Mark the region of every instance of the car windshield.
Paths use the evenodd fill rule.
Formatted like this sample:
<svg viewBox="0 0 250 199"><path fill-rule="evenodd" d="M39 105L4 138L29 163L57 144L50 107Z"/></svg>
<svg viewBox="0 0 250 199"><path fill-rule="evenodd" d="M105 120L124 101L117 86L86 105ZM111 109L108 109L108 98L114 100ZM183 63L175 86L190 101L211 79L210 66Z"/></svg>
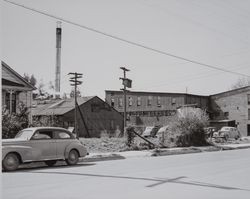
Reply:
<svg viewBox="0 0 250 199"><path fill-rule="evenodd" d="M148 131L153 131L151 130L155 127L146 127L145 132Z"/></svg>
<svg viewBox="0 0 250 199"><path fill-rule="evenodd" d="M231 128L229 127L224 127L220 130L223 131L230 131Z"/></svg>
<svg viewBox="0 0 250 199"><path fill-rule="evenodd" d="M26 140L30 139L33 134L33 131L31 130L23 130L19 132L15 137L16 138Z"/></svg>

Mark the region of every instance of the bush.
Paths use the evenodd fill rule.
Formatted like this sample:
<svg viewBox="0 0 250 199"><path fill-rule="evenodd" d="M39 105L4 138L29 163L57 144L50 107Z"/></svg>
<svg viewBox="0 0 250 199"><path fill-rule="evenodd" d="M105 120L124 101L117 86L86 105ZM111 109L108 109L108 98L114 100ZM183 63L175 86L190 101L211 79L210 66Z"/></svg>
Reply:
<svg viewBox="0 0 250 199"><path fill-rule="evenodd" d="M128 147L132 147L132 146L134 143L135 134L134 133L134 127L132 126L130 126L126 128L125 131L126 141L127 139L126 144Z"/></svg>
<svg viewBox="0 0 250 199"><path fill-rule="evenodd" d="M182 108L178 113L172 122L169 126L169 130L168 134L165 139L167 139L175 145L180 147L193 146L198 146L207 145L204 128L208 125L208 117L205 111L200 110L202 109L192 108Z"/></svg>
<svg viewBox="0 0 250 199"><path fill-rule="evenodd" d="M21 102L17 108L18 109L17 113L15 113L9 114L7 110L5 109L2 110L2 138L4 139L8 138L12 138L21 130L28 127L29 123L28 116L28 108L22 103Z"/></svg>

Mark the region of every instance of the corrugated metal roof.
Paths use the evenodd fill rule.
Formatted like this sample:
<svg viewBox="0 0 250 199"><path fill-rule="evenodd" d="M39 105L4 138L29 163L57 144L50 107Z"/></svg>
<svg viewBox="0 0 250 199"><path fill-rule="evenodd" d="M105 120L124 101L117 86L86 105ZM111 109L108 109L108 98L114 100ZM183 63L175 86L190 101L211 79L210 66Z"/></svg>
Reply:
<svg viewBox="0 0 250 199"><path fill-rule="evenodd" d="M38 104L36 108L32 108L32 114L33 116L46 115L63 115L68 112L74 109L75 107L75 103L74 98L70 98L70 99L52 101L46 104ZM77 101L79 106L85 103L91 99L95 97L96 96L89 96L87 97L81 97L77 98Z"/></svg>

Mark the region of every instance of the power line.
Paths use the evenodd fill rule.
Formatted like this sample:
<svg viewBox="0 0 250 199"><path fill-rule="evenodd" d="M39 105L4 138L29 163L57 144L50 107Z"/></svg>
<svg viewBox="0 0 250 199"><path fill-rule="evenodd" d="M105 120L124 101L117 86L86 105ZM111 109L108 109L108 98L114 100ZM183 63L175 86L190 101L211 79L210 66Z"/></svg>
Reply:
<svg viewBox="0 0 250 199"><path fill-rule="evenodd" d="M134 46L140 47L154 52L157 53L171 57L195 64L200 65L205 67L214 69L229 73L247 77L250 77L249 75L244 74L222 68L208 64L203 63L198 61L193 60L183 57L176 55L160 50L147 46L143 44L138 43L107 33L90 27L84 25L68 20L61 17L58 17L51 14L45 13L47 12L42 11L32 8L26 6L18 3L6 0L4 0L5 2L33 11L49 17L52 18L62 21L69 24L77 26L90 31L93 32L106 36L110 38L124 42Z"/></svg>
<svg viewBox="0 0 250 199"><path fill-rule="evenodd" d="M195 20L185 15L173 12L172 13L172 9L167 8L163 9L165 8L163 6L159 6L159 4L149 4L144 1L143 0L143 5L147 6L156 10L159 12L159 11L165 15L170 15L192 24L200 28L204 28L214 33L221 34L219 35L223 35L234 40L240 41L240 42L245 44L245 46L247 42L249 45L249 41L247 41L241 38L236 39L236 38L231 36L226 32L219 30L216 28L203 22L199 22L196 18ZM192 4L200 7L202 8L204 7L195 4L190 1L188 1L188 5ZM216 12L212 11L213 16ZM208 12L209 11L206 7L206 12ZM226 20L231 22L230 19L228 19ZM225 18L224 16L221 17ZM246 27L248 28L247 25ZM238 28L237 29L238 31Z"/></svg>
<svg viewBox="0 0 250 199"><path fill-rule="evenodd" d="M174 85L175 85L189 81L197 80L198 79L202 79L213 76L218 75L220 75L224 72L214 73L216 72L204 73L205 72L193 75L188 75L179 77L176 81L172 81L169 83L163 82L159 83L156 85L149 86L146 88L156 88L165 86ZM237 70L245 68L249 68L249 66L246 66L242 67L236 68Z"/></svg>

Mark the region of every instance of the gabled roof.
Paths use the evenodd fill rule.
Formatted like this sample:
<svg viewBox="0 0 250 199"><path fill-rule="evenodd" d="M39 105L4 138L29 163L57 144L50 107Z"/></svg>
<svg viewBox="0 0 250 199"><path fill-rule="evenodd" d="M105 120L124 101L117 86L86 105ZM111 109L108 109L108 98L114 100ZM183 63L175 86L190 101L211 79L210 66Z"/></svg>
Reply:
<svg viewBox="0 0 250 199"><path fill-rule="evenodd" d="M250 90L250 86L246 86L246 87L239 88L231 90L225 92L217 93L219 94L210 95L210 97L224 97L238 94L244 92L249 92Z"/></svg>
<svg viewBox="0 0 250 199"><path fill-rule="evenodd" d="M46 104L38 104L36 108L32 108L32 114L33 116L48 115L63 115L66 113L75 109L75 103L74 98L68 98L70 99L58 100L54 100ZM80 106L90 100L96 96L89 96L87 97L78 97L77 100L79 106Z"/></svg>
<svg viewBox="0 0 250 199"><path fill-rule="evenodd" d="M2 86L10 86L19 87L24 90L35 90L36 88L28 82L20 75L4 62L2 61L1 60L2 70Z"/></svg>

